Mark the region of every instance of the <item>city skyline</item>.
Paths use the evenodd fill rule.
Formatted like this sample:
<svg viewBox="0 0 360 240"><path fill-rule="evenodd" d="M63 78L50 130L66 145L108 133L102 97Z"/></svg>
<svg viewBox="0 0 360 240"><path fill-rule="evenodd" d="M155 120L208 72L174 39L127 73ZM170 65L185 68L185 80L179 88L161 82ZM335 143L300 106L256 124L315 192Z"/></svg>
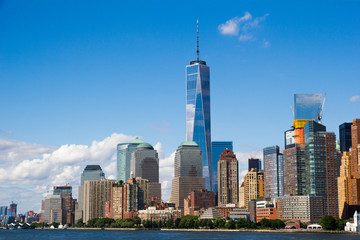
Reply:
<svg viewBox="0 0 360 240"><path fill-rule="evenodd" d="M234 151L239 161L240 172L247 169L247 159L258 150L271 145L278 145L284 150L283 135L293 117L290 108L295 93L327 93L323 122L329 131L338 132L338 126L359 116L360 100L358 75L359 51L357 44L360 32L355 27L360 20L355 11L360 6L350 2L325 6L320 3L315 3L312 10L307 11L309 18L300 24L297 19L303 19L302 6L292 12L281 11L267 4L257 6L247 3L241 6L234 3L221 7L224 13L212 19L207 12L192 13L184 22L175 20L164 23L160 20L169 18L169 13L164 13L158 18L146 13L133 23L127 14L120 16L104 5L98 8L110 11L107 18L95 23L90 13L101 15L92 3L86 7L89 13L81 13L79 18L75 13L84 6L78 2L72 6L50 6L44 2L34 7L23 1L23 8L16 9L12 2L0 2L0 22L5 37L0 39L0 85L3 90L0 96L2 115L0 119L0 190L5 193L0 199L0 205L6 205L12 200L18 204L20 212L24 212L33 206L39 210L41 197L54 185L70 183L76 196L81 172L87 164L99 164L108 177L116 178L116 144L130 142L137 136L152 144L159 153L160 163L160 180L168 197L171 187L173 153L180 142L185 140L184 75L184 66L195 52L195 23L198 18L201 24L203 57L212 67L211 79L212 113L212 141L227 140L234 142ZM23 27L13 18L18 14L28 18ZM331 17L342 10L347 18L335 20ZM54 19L64 11L68 13L68 18ZM160 72L156 68L166 63L168 67ZM272 126L268 128L259 128L265 121ZM171 12L180 17L181 7ZM142 21L149 17L154 27ZM215 3L209 3L209 9L215 9ZM120 18L125 24L117 20L113 25L111 20ZM323 13L318 16L316 10L322 9ZM344 78L349 85L343 87ZM31 199L36 194L41 195L36 199ZM127 65L131 62L139 68ZM106 24L113 27L102 28Z"/></svg>

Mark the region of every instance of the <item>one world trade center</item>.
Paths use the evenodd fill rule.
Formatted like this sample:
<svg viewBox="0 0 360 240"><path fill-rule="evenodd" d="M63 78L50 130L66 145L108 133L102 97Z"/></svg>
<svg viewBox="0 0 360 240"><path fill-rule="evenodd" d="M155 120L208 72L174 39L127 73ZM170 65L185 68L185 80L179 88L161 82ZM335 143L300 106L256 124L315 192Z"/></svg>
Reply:
<svg viewBox="0 0 360 240"><path fill-rule="evenodd" d="M203 176L205 180L207 190L212 190L211 173L211 132L210 109L210 68L207 66L205 61L199 60L199 34L198 21L197 23L197 59L190 62L190 65L186 66L186 140L196 142L199 146L201 150L203 161Z"/></svg>

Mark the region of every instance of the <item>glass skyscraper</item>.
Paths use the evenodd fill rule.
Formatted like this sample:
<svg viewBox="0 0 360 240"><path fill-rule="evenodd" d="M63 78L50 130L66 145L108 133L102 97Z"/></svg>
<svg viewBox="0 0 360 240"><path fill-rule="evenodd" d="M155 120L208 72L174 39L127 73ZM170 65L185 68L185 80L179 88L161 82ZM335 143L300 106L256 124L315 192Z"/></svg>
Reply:
<svg viewBox="0 0 360 240"><path fill-rule="evenodd" d="M131 154L135 151L137 146L142 143L144 143L141 139L137 138L134 139L134 140L129 143L125 143L119 144L117 146L117 179L118 181L122 180L123 182L127 182L130 177L130 170Z"/></svg>
<svg viewBox="0 0 360 240"><path fill-rule="evenodd" d="M317 114L320 113L322 105L322 94L295 94L294 97L294 108L295 120L298 119L313 119L318 122L317 118Z"/></svg>
<svg viewBox="0 0 360 240"><path fill-rule="evenodd" d="M284 195L284 160L283 156L280 152L279 146L273 146L264 148L263 152L264 170L264 184L265 194L264 192L265 197L275 197Z"/></svg>
<svg viewBox="0 0 360 240"><path fill-rule="evenodd" d="M225 149L229 149L233 151L233 142L231 141L213 141L212 144L211 151L212 157L211 157L212 185L212 191L214 191L217 195L218 189L218 162L220 158L220 156L224 151Z"/></svg>
<svg viewBox="0 0 360 240"><path fill-rule="evenodd" d="M211 132L210 109L210 68L207 66L205 61L199 60L199 50L197 50L197 60L190 62L190 65L186 66L186 141L193 141L197 143L201 149L203 160L203 177L205 178L206 188L210 190L212 189L211 156Z"/></svg>

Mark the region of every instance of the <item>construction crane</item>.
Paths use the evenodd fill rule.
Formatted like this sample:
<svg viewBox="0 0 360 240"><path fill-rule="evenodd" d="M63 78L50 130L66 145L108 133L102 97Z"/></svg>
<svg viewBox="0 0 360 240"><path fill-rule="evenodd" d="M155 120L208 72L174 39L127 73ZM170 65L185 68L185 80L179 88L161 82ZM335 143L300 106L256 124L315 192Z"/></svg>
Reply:
<svg viewBox="0 0 360 240"><path fill-rule="evenodd" d="M322 124L322 116L325 102L326 98L326 94L325 92L322 104L320 111L320 112L321 113L317 112L317 119L320 124Z"/></svg>
<svg viewBox="0 0 360 240"><path fill-rule="evenodd" d="M250 155L250 159L254 159L259 152L261 150L258 150L254 155Z"/></svg>

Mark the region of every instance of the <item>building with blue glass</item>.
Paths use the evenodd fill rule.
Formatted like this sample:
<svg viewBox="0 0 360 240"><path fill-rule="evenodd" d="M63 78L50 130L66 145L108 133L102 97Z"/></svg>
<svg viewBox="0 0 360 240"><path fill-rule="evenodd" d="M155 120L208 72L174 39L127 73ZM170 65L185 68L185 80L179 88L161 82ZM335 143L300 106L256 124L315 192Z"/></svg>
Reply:
<svg viewBox="0 0 360 240"><path fill-rule="evenodd" d="M210 190L212 189L211 154L211 132L210 109L210 68L207 66L205 61L199 60L199 48L197 48L197 60L190 62L190 65L186 66L186 141L193 141L198 144L202 153L203 161L203 177L205 178L206 188Z"/></svg>
<svg viewBox="0 0 360 240"><path fill-rule="evenodd" d="M233 151L233 142L231 141L212 141L211 148L211 166L212 188L212 192L213 190L217 196L218 188L218 162L220 158L220 156L224 151L225 149L229 149Z"/></svg>
<svg viewBox="0 0 360 240"><path fill-rule="evenodd" d="M345 122L339 126L339 133L340 147L340 151L342 152L349 151L352 145L351 129L352 123L347 123Z"/></svg>
<svg viewBox="0 0 360 240"><path fill-rule="evenodd" d="M125 143L119 144L117 146L117 179L118 181L122 180L123 182L127 182L130 177L130 170L131 154L135 151L137 146L145 142L138 138L135 138L134 140L129 143Z"/></svg>
<svg viewBox="0 0 360 240"><path fill-rule="evenodd" d="M294 97L294 114L295 120L298 119L313 119L318 122L317 116L321 113L322 101L322 94L295 94Z"/></svg>
<svg viewBox="0 0 360 240"><path fill-rule="evenodd" d="M283 156L280 152L279 146L273 146L264 148L263 152L264 170L264 197L276 197L284 195L284 160Z"/></svg>

